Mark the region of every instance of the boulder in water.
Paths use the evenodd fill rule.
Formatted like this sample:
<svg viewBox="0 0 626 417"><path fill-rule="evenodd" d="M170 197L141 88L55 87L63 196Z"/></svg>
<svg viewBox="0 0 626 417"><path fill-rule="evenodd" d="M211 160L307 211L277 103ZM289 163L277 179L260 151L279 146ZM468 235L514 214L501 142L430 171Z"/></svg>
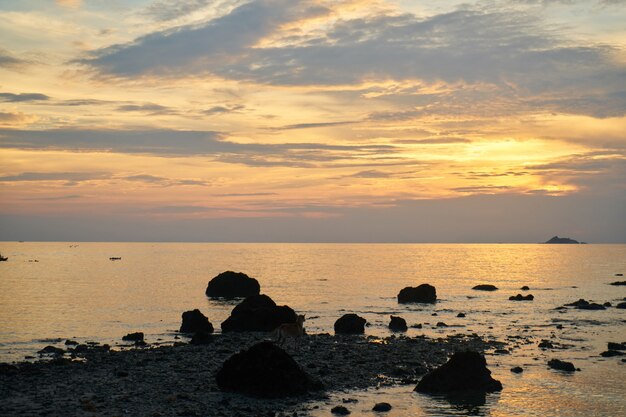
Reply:
<svg viewBox="0 0 626 417"><path fill-rule="evenodd" d="M617 281L610 283L610 285L617 286L626 286L626 281Z"/></svg>
<svg viewBox="0 0 626 417"><path fill-rule="evenodd" d="M511 296L510 295L509 300L514 301L532 301L534 298L535 297L531 294L526 295L524 296L520 294L515 295L517 296Z"/></svg>
<svg viewBox="0 0 626 417"><path fill-rule="evenodd" d="M496 286L489 284L479 284L481 285L477 285L472 288L473 290L486 291L494 291L498 289Z"/></svg>
<svg viewBox="0 0 626 417"><path fill-rule="evenodd" d="M436 303L436 291L435 287L428 284L422 284L417 287L406 287L402 289L399 293L397 297L399 303Z"/></svg>
<svg viewBox="0 0 626 417"><path fill-rule="evenodd" d="M584 299L579 299L578 301L566 304L564 305L567 306L572 306L578 308L576 309L591 310L604 310L607 308L606 307L600 304L595 303L587 301Z"/></svg>
<svg viewBox="0 0 626 417"><path fill-rule="evenodd" d="M144 333L142 332L136 332L134 333L130 333L122 337L122 340L127 341L132 341L138 343L143 342L144 340Z"/></svg>
<svg viewBox="0 0 626 417"><path fill-rule="evenodd" d="M385 402L381 402L374 405L374 406L372 409L372 411L379 412L387 412L391 410L393 408L392 407L389 403Z"/></svg>
<svg viewBox="0 0 626 417"><path fill-rule="evenodd" d="M297 318L295 311L287 306L277 306L275 302L267 295L253 295L245 299L232 310L231 315L221 324L222 332L235 331L271 331L275 329L283 323L295 323Z"/></svg>
<svg viewBox="0 0 626 417"><path fill-rule="evenodd" d="M216 380L219 388L224 391L237 392L248 395L269 398L273 398L302 395L310 391L318 390L322 388L321 384L310 377L295 361L289 354L269 341L265 341L254 345L247 350L243 350L226 360L216 375Z"/></svg>
<svg viewBox="0 0 626 417"><path fill-rule="evenodd" d="M346 314L339 318L334 324L334 330L336 334L364 334L364 327L367 321L363 318L355 314L351 313L350 314Z"/></svg>
<svg viewBox="0 0 626 417"><path fill-rule="evenodd" d="M211 279L206 290L206 295L210 297L236 298L241 297L246 297L260 294L260 286L258 281L241 272L226 271Z"/></svg>
<svg viewBox="0 0 626 417"><path fill-rule="evenodd" d="M560 359L551 359L548 363L549 367L556 370L564 371L569 372L573 372L577 370L573 364L574 363L558 360Z"/></svg>
<svg viewBox="0 0 626 417"><path fill-rule="evenodd" d="M626 309L626 302L622 302L618 304L617 303L616 308L621 309Z"/></svg>
<svg viewBox="0 0 626 417"><path fill-rule="evenodd" d="M214 329L212 324L209 322L208 318L201 313L199 309L195 309L191 311L187 311L182 314L182 323L179 331L182 333L194 333L198 332L213 333Z"/></svg>
<svg viewBox="0 0 626 417"><path fill-rule="evenodd" d="M406 319L404 319L400 317L391 315L390 318L391 320L389 324L389 329L393 331L403 332L408 330L407 324L405 320Z"/></svg>
<svg viewBox="0 0 626 417"><path fill-rule="evenodd" d="M420 392L434 394L440 394L464 392L490 392L502 390L502 384L491 377L491 373L487 368L484 356L477 352L473 351L467 351L465 352L457 352L450 358L448 362L437 368L423 377L416 386L415 391Z"/></svg>

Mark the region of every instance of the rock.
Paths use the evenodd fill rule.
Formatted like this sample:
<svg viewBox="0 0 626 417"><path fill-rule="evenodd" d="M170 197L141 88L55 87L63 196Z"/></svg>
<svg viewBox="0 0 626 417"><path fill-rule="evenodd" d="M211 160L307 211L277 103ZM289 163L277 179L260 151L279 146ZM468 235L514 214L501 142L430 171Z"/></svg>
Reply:
<svg viewBox="0 0 626 417"><path fill-rule="evenodd" d="M465 313L464 313L461 312L457 314L457 317L460 318L464 318L466 317Z"/></svg>
<svg viewBox="0 0 626 417"><path fill-rule="evenodd" d="M571 362L567 362L556 359L551 359L548 363L549 367L553 369L563 371L570 372L574 372L576 369L572 363Z"/></svg>
<svg viewBox="0 0 626 417"><path fill-rule="evenodd" d="M509 370L514 373L517 373L518 374L523 372L523 368L522 368L518 366L514 367Z"/></svg>
<svg viewBox="0 0 626 417"><path fill-rule="evenodd" d="M213 278L208 284L206 295L210 297L219 297L228 298L247 297L260 294L260 286L257 280L248 276L244 273L230 271L226 271Z"/></svg>
<svg viewBox="0 0 626 417"><path fill-rule="evenodd" d="M626 309L626 302L622 302L618 304L617 303L616 308L621 309Z"/></svg>
<svg viewBox="0 0 626 417"><path fill-rule="evenodd" d="M552 349L554 348L553 344L549 341L544 339L538 345L539 348L546 349Z"/></svg>
<svg viewBox="0 0 626 417"><path fill-rule="evenodd" d="M444 322L437 322L436 327L448 327L448 325Z"/></svg>
<svg viewBox="0 0 626 417"><path fill-rule="evenodd" d="M579 299L578 301L566 304L564 305L567 306L572 306L578 308L576 309L591 310L605 310L606 308L605 306L595 303L591 303L583 299Z"/></svg>
<svg viewBox="0 0 626 417"><path fill-rule="evenodd" d="M199 309L195 309L191 311L187 311L182 314L182 323L179 332L184 333L194 333L198 332L213 333L214 329L212 324L209 322L208 318L201 313Z"/></svg>
<svg viewBox="0 0 626 417"><path fill-rule="evenodd" d="M402 318L397 316L390 315L391 320L388 326L390 330L395 331L407 331L408 329L406 321Z"/></svg>
<svg viewBox="0 0 626 417"><path fill-rule="evenodd" d="M142 332L136 332L134 333L130 333L122 337L122 340L126 341L143 342L144 340L144 333Z"/></svg>
<svg viewBox="0 0 626 417"><path fill-rule="evenodd" d="M207 345L211 343L212 341L212 337L210 333L205 331L197 331L193 336L190 342L191 344L196 345Z"/></svg>
<svg viewBox="0 0 626 417"><path fill-rule="evenodd" d="M248 395L269 398L273 398L302 395L308 392L321 389L321 384L315 381L283 350L268 340L254 345L247 350L243 350L226 360L216 375L216 380L219 388L224 391L238 392Z"/></svg>
<svg viewBox="0 0 626 417"><path fill-rule="evenodd" d="M38 354L63 355L65 352L65 350L52 346L48 345L42 349L37 352Z"/></svg>
<svg viewBox="0 0 626 417"><path fill-rule="evenodd" d="M569 238L561 238L557 236L552 237L552 238L545 242L547 244L579 244L579 242L573 239Z"/></svg>
<svg viewBox="0 0 626 417"><path fill-rule="evenodd" d="M606 302L602 304L604 307L611 307L612 305L610 302Z"/></svg>
<svg viewBox="0 0 626 417"><path fill-rule="evenodd" d="M613 275L618 276L623 276L623 273L616 273Z"/></svg>
<svg viewBox="0 0 626 417"><path fill-rule="evenodd" d="M602 352L600 355L603 357L607 357L622 356L626 355L626 353L616 350L607 350L609 351Z"/></svg>
<svg viewBox="0 0 626 417"><path fill-rule="evenodd" d="M436 291L435 287L428 284L422 284L417 287L406 287L402 289L399 293L397 297L399 303L436 303Z"/></svg>
<svg viewBox="0 0 626 417"><path fill-rule="evenodd" d="M349 313L351 314L346 314L339 318L334 324L334 330L336 334L364 334L364 327L366 323L365 319L355 314Z"/></svg>
<svg viewBox="0 0 626 417"><path fill-rule="evenodd" d="M509 300L514 301L530 301L534 299L534 295L530 294L524 296L520 294L515 295L517 296L511 296L510 295Z"/></svg>
<svg viewBox="0 0 626 417"><path fill-rule="evenodd" d="M626 286L626 281L617 281L610 283L610 285L617 286Z"/></svg>
<svg viewBox="0 0 626 417"><path fill-rule="evenodd" d="M372 410L378 412L387 412L391 410L393 408L392 407L389 403L383 402L375 404Z"/></svg>
<svg viewBox="0 0 626 417"><path fill-rule="evenodd" d="M457 352L450 358L448 362L437 368L423 377L417 385L414 391L428 393L447 393L467 391L482 392L490 392L502 390L502 384L491 377L491 373L487 368L484 356L477 352L473 351L467 351L465 352Z"/></svg>
<svg viewBox="0 0 626 417"><path fill-rule="evenodd" d="M419 329L423 329L421 328L423 327L421 323L419 323L411 325L411 328Z"/></svg>
<svg viewBox="0 0 626 417"><path fill-rule="evenodd" d="M79 343L73 340L68 339L63 343L67 346L75 346L79 344Z"/></svg>
<svg viewBox="0 0 626 417"><path fill-rule="evenodd" d="M331 413L333 414L340 415L348 415L351 413L346 407L342 406L336 406L331 409Z"/></svg>
<svg viewBox="0 0 626 417"><path fill-rule="evenodd" d="M271 331L275 329L283 323L295 323L297 318L295 311L287 306L277 306L273 300L267 295L253 295L245 299L233 309L230 316L221 325L222 332L237 331Z"/></svg>
<svg viewBox="0 0 626 417"><path fill-rule="evenodd" d="M608 346L607 346L609 350L626 350L626 343L622 343L608 342Z"/></svg>
<svg viewBox="0 0 626 417"><path fill-rule="evenodd" d="M529 289L529 287L527 286L522 286L520 289L523 291L528 291Z"/></svg>
<svg viewBox="0 0 626 417"><path fill-rule="evenodd" d="M472 288L473 290L488 291L494 291L498 289L496 286L489 284L479 284L481 285L477 285Z"/></svg>

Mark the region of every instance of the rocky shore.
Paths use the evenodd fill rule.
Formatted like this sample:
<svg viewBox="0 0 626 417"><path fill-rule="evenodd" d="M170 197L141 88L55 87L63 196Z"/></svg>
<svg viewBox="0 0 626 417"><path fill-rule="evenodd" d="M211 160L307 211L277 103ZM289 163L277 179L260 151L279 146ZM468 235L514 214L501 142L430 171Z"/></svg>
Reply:
<svg viewBox="0 0 626 417"><path fill-rule="evenodd" d="M431 339L424 337L390 337L382 339L362 336L321 334L304 336L297 350L289 345L284 348L306 372L322 384L324 389L300 396L283 399L261 399L220 391L215 376L225 361L234 354L260 341L269 339L268 333L220 333L212 336L208 344L200 345L178 343L174 346L147 346L124 350L112 350L97 346L69 349L61 356L58 351L53 359L32 363L0 364L0 415L49 416L230 416L253 415L257 416L304 415L313 407L312 402L325 399L329 393L351 389L361 389L399 384L414 384L427 372L444 363L453 352L470 349L480 351L502 347L503 343L484 340L475 335L453 335L443 339Z"/></svg>

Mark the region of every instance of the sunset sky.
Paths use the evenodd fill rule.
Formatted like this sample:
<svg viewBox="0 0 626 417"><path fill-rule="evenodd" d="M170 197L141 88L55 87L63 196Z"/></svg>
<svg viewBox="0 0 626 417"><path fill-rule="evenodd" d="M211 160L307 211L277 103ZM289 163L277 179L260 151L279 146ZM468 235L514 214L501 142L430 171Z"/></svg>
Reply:
<svg viewBox="0 0 626 417"><path fill-rule="evenodd" d="M594 242L626 242L626 0L393 1L199 0L105 0L0 1L0 240L261 241L369 242L538 242L557 234Z"/></svg>

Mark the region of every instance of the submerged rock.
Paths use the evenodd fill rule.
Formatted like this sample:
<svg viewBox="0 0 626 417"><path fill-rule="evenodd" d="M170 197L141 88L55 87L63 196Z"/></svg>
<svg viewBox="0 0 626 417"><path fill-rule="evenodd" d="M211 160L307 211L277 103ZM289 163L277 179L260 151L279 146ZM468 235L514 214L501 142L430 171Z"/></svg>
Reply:
<svg viewBox="0 0 626 417"><path fill-rule="evenodd" d="M389 403L383 402L375 404L372 410L378 412L387 412L391 410L393 408L392 407Z"/></svg>
<svg viewBox="0 0 626 417"><path fill-rule="evenodd" d="M531 294L526 295L524 296L520 294L515 295L517 296L511 296L510 295L509 300L514 301L532 301L534 298L535 297Z"/></svg>
<svg viewBox="0 0 626 417"><path fill-rule="evenodd" d="M295 311L287 306L277 306L275 302L267 295L253 295L245 299L233 309L230 316L221 325L222 332L237 331L271 331L275 329L283 323L295 323L297 318Z"/></svg>
<svg viewBox="0 0 626 417"><path fill-rule="evenodd" d="M295 361L291 356L271 342L265 341L254 345L247 350L243 350L227 359L217 373L216 380L219 388L224 391L238 392L247 395L271 398L302 395L308 392L321 389L321 384L310 377Z"/></svg>
<svg viewBox="0 0 626 417"><path fill-rule="evenodd" d="M530 288L527 286L522 286L520 289L523 291L528 291Z"/></svg>
<svg viewBox="0 0 626 417"><path fill-rule="evenodd" d="M49 345L36 352L42 355L44 354L55 355L62 355L66 352L64 351L66 350Z"/></svg>
<svg viewBox="0 0 626 417"><path fill-rule="evenodd" d="M518 374L523 372L523 368L522 368L518 366L514 367L509 370L514 373L518 373Z"/></svg>
<svg viewBox="0 0 626 417"><path fill-rule="evenodd" d="M346 314L339 318L334 324L334 329L335 333L340 334L364 334L364 327L367 322L364 318L352 313L349 314Z"/></svg>
<svg viewBox="0 0 626 417"><path fill-rule="evenodd" d="M478 392L490 392L502 390L502 384L491 377L491 373L487 368L484 356L477 352L473 351L467 351L465 352L457 352L450 358L448 362L437 368L423 377L416 386L415 391L426 393L450 393L467 391Z"/></svg>
<svg viewBox="0 0 626 417"><path fill-rule="evenodd" d="M622 343L608 342L607 347L610 350L626 350L626 343Z"/></svg>
<svg viewBox="0 0 626 417"><path fill-rule="evenodd" d="M182 314L182 323L179 331L182 333L194 333L198 332L213 333L214 329L212 324L209 322L208 318L201 313L199 309L195 309L191 311L187 311Z"/></svg>
<svg viewBox="0 0 626 417"><path fill-rule="evenodd" d="M473 290L488 291L494 291L498 289L496 286L489 284L479 284L481 285L477 285L472 288Z"/></svg>
<svg viewBox="0 0 626 417"><path fill-rule="evenodd" d="M566 304L564 305L567 306L572 306L578 308L576 309L591 310L604 310L607 308L606 307L600 304L594 303L587 301L584 299L579 299L578 301Z"/></svg>
<svg viewBox="0 0 626 417"><path fill-rule="evenodd" d="M422 284L417 287L406 287L401 290L397 296L398 302L401 303L436 303L436 291L435 287L428 284Z"/></svg>
<svg viewBox="0 0 626 417"><path fill-rule="evenodd" d="M622 302L618 304L617 303L616 308L621 309L626 309L626 302Z"/></svg>
<svg viewBox="0 0 626 417"><path fill-rule="evenodd" d="M548 362L548 366L553 369L568 372L573 372L577 370L573 364L574 363L558 360L560 359L552 359Z"/></svg>
<svg viewBox="0 0 626 417"><path fill-rule="evenodd" d="M617 286L626 286L626 281L617 281L610 283L610 285Z"/></svg>
<svg viewBox="0 0 626 417"><path fill-rule="evenodd" d="M606 351L601 353L600 355L603 357L607 357L622 356L626 355L626 353L616 350L608 350Z"/></svg>
<svg viewBox="0 0 626 417"><path fill-rule="evenodd" d="M258 281L241 272L226 271L211 279L206 290L206 295L210 297L220 297L229 298L246 297L260 294L260 286Z"/></svg>
<svg viewBox="0 0 626 417"><path fill-rule="evenodd" d="M130 333L122 337L122 340L127 341L139 342L143 342L144 340L144 333L142 332L137 332L133 333Z"/></svg>
<svg viewBox="0 0 626 417"><path fill-rule="evenodd" d="M333 414L340 415L349 415L351 412L344 406L336 406L331 409L331 413Z"/></svg>
<svg viewBox="0 0 626 417"><path fill-rule="evenodd" d="M466 316L466 314L461 312L457 314L457 317L460 318L465 318Z"/></svg>
<svg viewBox="0 0 626 417"><path fill-rule="evenodd" d="M406 321L401 317L391 315L390 318L391 320L388 326L390 330L395 331L407 331L408 329Z"/></svg>

